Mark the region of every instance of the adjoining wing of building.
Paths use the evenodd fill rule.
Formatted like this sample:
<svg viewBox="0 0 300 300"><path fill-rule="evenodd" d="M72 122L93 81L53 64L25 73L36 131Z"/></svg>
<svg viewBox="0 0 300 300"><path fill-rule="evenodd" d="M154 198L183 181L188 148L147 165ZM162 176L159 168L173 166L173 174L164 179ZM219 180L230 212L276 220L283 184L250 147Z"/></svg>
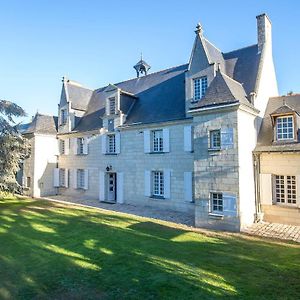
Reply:
<svg viewBox="0 0 300 300"><path fill-rule="evenodd" d="M189 63L153 73L149 73L150 66L142 58L134 67L138 77L123 82L110 84L97 90L92 90L64 77L59 108L57 126L55 118L37 114L25 133L33 145L33 155L24 164L24 192L35 197L57 194L109 202L125 203L188 212L195 215L195 226L228 230L238 230L262 217L265 208L266 216L279 201L281 210L294 208L288 197L290 181L297 182L298 172L296 167L287 174L284 168L277 171L276 162L271 169L267 169L270 159L289 160L289 156L283 156L279 148L291 151L297 161L297 128L299 120L297 99L287 101L286 106L280 107L275 73L272 55L271 23L266 14L257 16L258 43L225 54L204 37L202 26L198 24L195 31L195 39ZM275 142L271 141L273 128L281 115L293 116L294 143L285 144L285 139ZM272 180L280 180L284 176L286 199L275 201L277 194L272 192L273 185ZM299 205L299 197L297 193L295 205ZM290 118L281 120L290 124ZM261 187L262 183L270 186ZM258 134L260 139L257 145Z"/></svg>

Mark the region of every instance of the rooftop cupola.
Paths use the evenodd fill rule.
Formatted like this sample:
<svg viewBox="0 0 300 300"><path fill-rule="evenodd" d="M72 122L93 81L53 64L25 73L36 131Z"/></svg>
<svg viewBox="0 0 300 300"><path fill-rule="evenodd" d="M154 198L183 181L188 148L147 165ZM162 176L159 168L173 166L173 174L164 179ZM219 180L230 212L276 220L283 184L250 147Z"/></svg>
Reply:
<svg viewBox="0 0 300 300"><path fill-rule="evenodd" d="M147 75L148 72L151 67L152 66L148 65L143 59L141 54L141 58L139 62L135 65L134 64L134 69L135 69L137 73L137 77L140 77L140 75Z"/></svg>

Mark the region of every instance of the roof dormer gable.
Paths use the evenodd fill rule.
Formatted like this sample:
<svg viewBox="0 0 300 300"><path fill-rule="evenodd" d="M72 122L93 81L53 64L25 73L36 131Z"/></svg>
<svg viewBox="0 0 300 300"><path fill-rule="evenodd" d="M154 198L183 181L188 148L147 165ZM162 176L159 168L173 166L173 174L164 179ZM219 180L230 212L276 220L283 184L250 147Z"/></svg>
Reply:
<svg viewBox="0 0 300 300"><path fill-rule="evenodd" d="M272 122L273 130L274 134L273 143L296 142L299 140L298 137L299 121L299 117L300 117L298 112L288 105L284 103L284 104L271 113L270 115Z"/></svg>

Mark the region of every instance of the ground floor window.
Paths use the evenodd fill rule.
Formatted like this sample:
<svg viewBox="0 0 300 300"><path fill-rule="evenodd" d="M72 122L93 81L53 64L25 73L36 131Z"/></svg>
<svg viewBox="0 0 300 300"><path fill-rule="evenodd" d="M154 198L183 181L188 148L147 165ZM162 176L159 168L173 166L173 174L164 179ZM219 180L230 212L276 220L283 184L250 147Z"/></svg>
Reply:
<svg viewBox="0 0 300 300"><path fill-rule="evenodd" d="M65 185L66 180L65 175L65 169L59 169L59 185L60 187L64 187Z"/></svg>
<svg viewBox="0 0 300 300"><path fill-rule="evenodd" d="M31 177L26 177L25 183L25 187L28 188L32 187L31 186Z"/></svg>
<svg viewBox="0 0 300 300"><path fill-rule="evenodd" d="M221 193L211 193L210 197L211 205L211 212L216 213L222 213L223 211L223 194Z"/></svg>
<svg viewBox="0 0 300 300"><path fill-rule="evenodd" d="M77 169L77 188L84 188L85 184L85 177L84 170L82 169Z"/></svg>
<svg viewBox="0 0 300 300"><path fill-rule="evenodd" d="M154 196L164 196L164 175L162 171L153 171L152 174L153 187L153 191L152 191Z"/></svg>
<svg viewBox="0 0 300 300"><path fill-rule="evenodd" d="M274 193L276 203L281 204L288 204L295 205L296 203L296 176L282 175L275 175L274 178Z"/></svg>

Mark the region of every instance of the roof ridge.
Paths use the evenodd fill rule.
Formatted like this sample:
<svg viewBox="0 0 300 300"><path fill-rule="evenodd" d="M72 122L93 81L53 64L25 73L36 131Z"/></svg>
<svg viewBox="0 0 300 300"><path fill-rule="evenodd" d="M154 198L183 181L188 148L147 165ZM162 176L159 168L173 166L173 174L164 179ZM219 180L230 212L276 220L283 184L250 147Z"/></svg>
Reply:
<svg viewBox="0 0 300 300"><path fill-rule="evenodd" d="M234 79L229 76L221 71L219 71L220 73L221 74L225 76L225 77L229 79L235 83L239 84L242 88L244 88L242 83L241 83Z"/></svg>
<svg viewBox="0 0 300 300"><path fill-rule="evenodd" d="M222 54L224 52L220 51L222 50L220 49L216 46L205 37L204 36L205 41L209 43Z"/></svg>
<svg viewBox="0 0 300 300"><path fill-rule="evenodd" d="M242 50L255 46L257 46L257 44L258 43L254 44L240 48L227 52L222 52L222 54L226 55L237 51Z"/></svg>
<svg viewBox="0 0 300 300"><path fill-rule="evenodd" d="M71 85L85 89L92 91L94 91L94 90L90 88L85 86L78 82L70 79L68 79L67 84L71 84Z"/></svg>
<svg viewBox="0 0 300 300"><path fill-rule="evenodd" d="M189 64L187 63L183 64L182 64L171 67L165 69L159 70L159 71L148 74L142 77L139 77L139 79L151 76L152 75L157 74L161 72L163 72L180 67L187 65ZM127 80L115 83L113 84L116 85L128 82L134 80L138 79L137 77L133 77L135 78L127 79ZM102 89L108 86L108 85L104 86L103 86L94 90L95 91L97 92Z"/></svg>

